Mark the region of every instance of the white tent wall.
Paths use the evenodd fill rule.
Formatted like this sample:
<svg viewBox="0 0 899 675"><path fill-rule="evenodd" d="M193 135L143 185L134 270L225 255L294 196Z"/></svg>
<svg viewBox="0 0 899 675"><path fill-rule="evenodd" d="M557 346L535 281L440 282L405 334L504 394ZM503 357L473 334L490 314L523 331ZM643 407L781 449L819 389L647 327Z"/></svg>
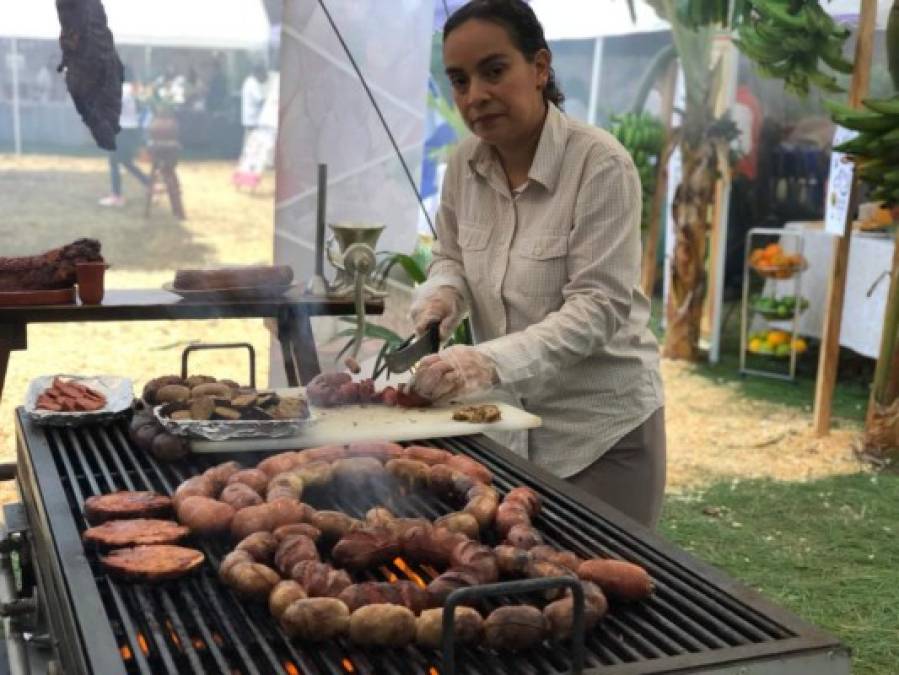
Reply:
<svg viewBox="0 0 899 675"><path fill-rule="evenodd" d="M111 30L121 53L140 51L140 59L131 59L141 72L151 49L162 48L267 52L270 36L270 25L262 0L155 0L149 4L129 0L103 0ZM0 147L18 148L35 142L47 145L80 146L90 144L90 135L83 127L70 100L36 104L5 86L0 93ZM40 40L42 54L49 42L58 40L60 29L54 0L1 0L0 5L0 46L3 50L0 60L4 65L4 78L11 79L11 71L6 66L15 44L21 62L31 43ZM27 58L17 74L20 84L27 86L46 59ZM52 49L58 63L59 48L54 44ZM18 98L19 108L12 104Z"/></svg>
<svg viewBox="0 0 899 675"><path fill-rule="evenodd" d="M416 242L419 206L409 182L370 101L320 6L310 0L285 0L281 52L281 117L277 154L277 182L275 226L275 262L292 265L299 280L309 279L313 272L317 191L317 164L328 164L327 222L346 221L376 222L386 225L378 249L410 252ZM420 181L425 125L426 100L434 11L433 0L329 0L328 9L360 67L415 178ZM318 339L327 339L333 332L333 322L322 321L315 324ZM280 372L282 364L272 363L272 373Z"/></svg>

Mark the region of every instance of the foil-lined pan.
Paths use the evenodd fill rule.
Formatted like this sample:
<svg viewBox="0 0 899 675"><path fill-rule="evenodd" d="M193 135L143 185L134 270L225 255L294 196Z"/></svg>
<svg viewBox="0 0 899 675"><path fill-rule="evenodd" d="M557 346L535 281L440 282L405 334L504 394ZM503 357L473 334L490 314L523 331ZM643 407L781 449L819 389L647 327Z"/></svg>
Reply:
<svg viewBox="0 0 899 675"><path fill-rule="evenodd" d="M212 441L221 441L235 439L270 438L282 438L299 434L302 429L315 421L315 415L310 411L309 417L302 419L240 420L175 420L167 415L175 406L170 403L154 407L155 418L165 430L177 436L206 439Z"/></svg>
<svg viewBox="0 0 899 675"><path fill-rule="evenodd" d="M30 419L36 424L45 426L66 427L73 427L89 424L98 424L111 423L129 411L134 397L132 380L124 377L108 375L87 376L63 374L39 376L30 382L26 392L24 408ZM94 411L57 412L37 408L37 398L51 386L56 377L75 382L90 388L104 395L107 401L102 409Z"/></svg>

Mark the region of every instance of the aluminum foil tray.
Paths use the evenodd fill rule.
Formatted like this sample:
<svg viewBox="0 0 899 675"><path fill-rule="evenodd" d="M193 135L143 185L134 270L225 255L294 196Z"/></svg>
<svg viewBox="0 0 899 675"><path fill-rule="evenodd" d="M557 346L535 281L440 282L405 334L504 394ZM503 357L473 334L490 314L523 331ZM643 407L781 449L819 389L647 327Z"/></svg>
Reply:
<svg viewBox="0 0 899 675"><path fill-rule="evenodd" d="M298 435L302 429L315 421L315 416L310 412L310 417L303 419L268 420L173 420L165 414L168 405L154 406L154 414L158 422L169 432L177 436L205 439L212 441L222 441L236 439L271 438L281 438Z"/></svg>
<svg viewBox="0 0 899 675"><path fill-rule="evenodd" d="M59 374L36 377L30 382L25 397L25 410L35 424L47 426L72 427L88 424L99 424L111 422L129 411L134 397L132 380L122 377L109 375L87 376ZM105 407L96 411L70 412L60 412L37 409L36 402L41 393L51 386L56 377L74 381L101 393L108 399Z"/></svg>

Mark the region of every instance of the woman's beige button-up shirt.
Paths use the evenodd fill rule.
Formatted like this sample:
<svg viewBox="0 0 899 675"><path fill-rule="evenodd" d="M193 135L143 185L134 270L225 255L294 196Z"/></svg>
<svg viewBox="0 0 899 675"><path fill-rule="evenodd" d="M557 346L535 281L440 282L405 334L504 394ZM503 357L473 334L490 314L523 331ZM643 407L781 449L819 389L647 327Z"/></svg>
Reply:
<svg viewBox="0 0 899 675"><path fill-rule="evenodd" d="M526 185L513 194L492 148L473 136L462 142L448 164L437 221L438 239L427 285L452 285L468 300L477 347L495 360L501 383L531 412L543 418L543 427L528 433L527 454L532 461L564 478L589 466L616 442L663 404L657 344L648 328L649 302L640 289L640 182L628 153L606 131L574 121L551 103Z"/></svg>

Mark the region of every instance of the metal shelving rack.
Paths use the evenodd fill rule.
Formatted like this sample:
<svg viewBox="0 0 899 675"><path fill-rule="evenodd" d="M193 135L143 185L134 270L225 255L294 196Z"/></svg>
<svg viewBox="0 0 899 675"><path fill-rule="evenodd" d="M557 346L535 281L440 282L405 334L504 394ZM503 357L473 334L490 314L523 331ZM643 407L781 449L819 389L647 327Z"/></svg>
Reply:
<svg viewBox="0 0 899 675"><path fill-rule="evenodd" d="M750 256L753 249L752 242L754 237L765 236L778 236L782 244L785 237L795 240L795 247L792 252L803 255L804 243L804 233L800 230L791 230L776 228L764 228L758 227L749 229L746 236L741 312L740 359L740 375L754 375L790 381L795 381L796 365L798 356L795 345L798 334L799 317L802 312L801 305L801 279L804 269L800 268L788 279L777 279L762 275L750 266ZM793 312L788 375L780 372L747 367L747 361L750 320L751 315L758 313L750 307L752 280L762 279L762 294L766 293L767 282L771 281L771 294L776 298L780 281L793 281L793 293L796 300L796 306ZM765 321L771 321L766 316Z"/></svg>

